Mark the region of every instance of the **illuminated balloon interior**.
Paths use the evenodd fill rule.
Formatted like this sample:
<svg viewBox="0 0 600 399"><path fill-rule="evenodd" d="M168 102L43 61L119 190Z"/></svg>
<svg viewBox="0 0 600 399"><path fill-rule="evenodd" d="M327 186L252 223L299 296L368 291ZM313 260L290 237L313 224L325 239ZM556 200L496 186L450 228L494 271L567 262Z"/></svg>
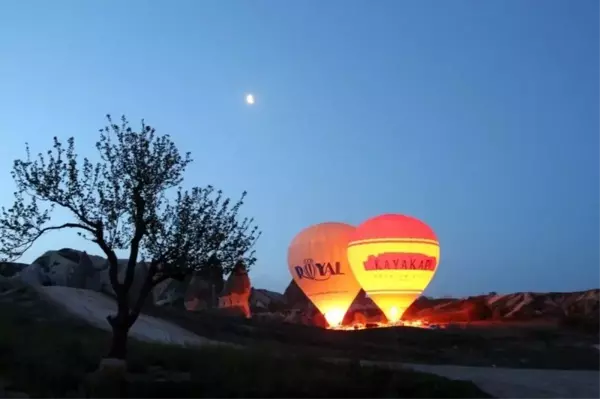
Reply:
<svg viewBox="0 0 600 399"><path fill-rule="evenodd" d="M324 316L326 320L331 327L335 327L340 326L347 310L347 307L345 310L343 305L339 306L332 305L327 312L325 310Z"/></svg>

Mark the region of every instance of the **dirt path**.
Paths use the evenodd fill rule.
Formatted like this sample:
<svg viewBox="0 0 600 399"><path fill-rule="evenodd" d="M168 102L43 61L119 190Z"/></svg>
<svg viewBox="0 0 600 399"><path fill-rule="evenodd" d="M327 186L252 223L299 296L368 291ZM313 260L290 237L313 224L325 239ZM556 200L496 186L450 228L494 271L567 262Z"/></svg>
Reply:
<svg viewBox="0 0 600 399"><path fill-rule="evenodd" d="M483 390L498 398L600 398L600 374L596 371L521 369L473 367L462 366L405 364L411 368L420 371L432 373L453 379L471 380Z"/></svg>

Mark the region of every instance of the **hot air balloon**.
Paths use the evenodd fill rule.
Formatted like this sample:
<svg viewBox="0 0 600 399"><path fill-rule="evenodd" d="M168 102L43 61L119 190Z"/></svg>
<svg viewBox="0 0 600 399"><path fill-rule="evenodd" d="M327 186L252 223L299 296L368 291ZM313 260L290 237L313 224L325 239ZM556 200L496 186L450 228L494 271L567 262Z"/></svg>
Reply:
<svg viewBox="0 0 600 399"><path fill-rule="evenodd" d="M409 216L394 214L385 214L367 220L356 228L348 245L348 258L355 277L367 294L385 314L389 322L394 323L400 319L405 311L421 294L433 278L438 266L440 255L440 247L436 236L432 229L418 219Z"/></svg>
<svg viewBox="0 0 600 399"><path fill-rule="evenodd" d="M288 250L288 266L294 280L316 307L325 317L330 326L337 326L341 323L347 310L359 292L360 287L349 266L347 259L347 248L350 236L354 231L354 227L345 223L328 222L311 226L301 231L292 241Z"/></svg>

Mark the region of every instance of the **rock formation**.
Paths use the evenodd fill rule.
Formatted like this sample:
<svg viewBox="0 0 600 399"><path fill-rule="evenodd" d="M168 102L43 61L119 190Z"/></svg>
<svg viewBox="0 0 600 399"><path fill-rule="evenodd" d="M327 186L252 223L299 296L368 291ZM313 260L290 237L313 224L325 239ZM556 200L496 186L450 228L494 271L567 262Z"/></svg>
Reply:
<svg viewBox="0 0 600 399"><path fill-rule="evenodd" d="M102 257L88 254L84 252L68 248L57 250L48 251L18 273L18 278L27 283L35 285L62 286L87 289L106 293L110 295L115 295L110 282L108 261ZM131 298L137 298L147 274L147 264L138 262L133 283L129 293ZM120 281L124 280L128 259L118 259L118 277Z"/></svg>
<svg viewBox="0 0 600 399"><path fill-rule="evenodd" d="M492 294L461 298L432 299L424 297L419 298L406 312L404 319L424 319L434 322L463 322L485 320L529 320L536 319L555 320L559 321L567 317L582 317L591 320L599 320L600 290L596 289L581 292L561 293L535 293L527 292L502 295Z"/></svg>
<svg viewBox="0 0 600 399"><path fill-rule="evenodd" d="M261 289L252 289L246 269L241 264L231 273L225 285L223 278L223 270L216 258L211 258L204 269L187 277L182 281L168 280L155 287L151 300L160 305L184 307L190 310L198 310L216 308L239 313L249 318L250 314L261 314L260 318L316 325L322 323L310 301L292 280L283 294ZM484 320L494 321L543 319L556 321L566 326L582 327L597 332L600 316L600 289L579 292L563 293L536 293L528 292L500 295L493 293L465 298L430 298L422 296L412 304L403 316L405 320L419 319L435 323L466 322ZM105 258L68 248L47 251L30 265L8 262L0 263L0 275L35 285L52 285L86 289L114 295L108 273L109 266ZM361 291L348 310L343 323L349 325L359 322L373 323L384 321L382 314L375 304ZM146 264L140 262L137 267L130 295L136 299L147 273ZM119 280L124 280L127 259L119 259Z"/></svg>
<svg viewBox="0 0 600 399"><path fill-rule="evenodd" d="M309 299L299 287L293 279L289 284L285 290L283 295L287 303L291 308L296 309L302 309L308 307L310 303L311 303Z"/></svg>
<svg viewBox="0 0 600 399"><path fill-rule="evenodd" d="M0 262L0 276L7 277L11 277L19 273L24 270L25 267L30 266L27 264L15 262Z"/></svg>
<svg viewBox="0 0 600 399"><path fill-rule="evenodd" d="M158 306L165 306L179 308L184 308L185 296L192 278L192 275L187 275L182 280L178 280L170 278L158 284L153 290L153 294L154 304Z"/></svg>
<svg viewBox="0 0 600 399"><path fill-rule="evenodd" d="M67 277L67 281L66 286L76 288L89 289L95 291L102 291L102 282L101 273L102 269L95 268L91 259L86 252L79 253L79 262L76 267L72 267Z"/></svg>
<svg viewBox="0 0 600 399"><path fill-rule="evenodd" d="M219 309L225 309L234 313L238 313L248 318L251 316L249 302L251 287L250 280L245 265L240 261L234 268L226 282L223 291L219 294Z"/></svg>
<svg viewBox="0 0 600 399"><path fill-rule="evenodd" d="M252 313L261 312L281 312L288 308L288 306L285 295L264 289L258 289L252 288L249 301L251 310Z"/></svg>
<svg viewBox="0 0 600 399"><path fill-rule="evenodd" d="M201 270L194 273L187 286L184 297L185 308L190 311L196 311L217 308L219 303L218 297L224 286L223 271L222 265L215 255L207 260L205 267Z"/></svg>
<svg viewBox="0 0 600 399"><path fill-rule="evenodd" d="M196 273L191 279L186 291L184 299L185 308L190 311L196 311L216 308L218 304L218 296L219 288L217 284L204 276Z"/></svg>

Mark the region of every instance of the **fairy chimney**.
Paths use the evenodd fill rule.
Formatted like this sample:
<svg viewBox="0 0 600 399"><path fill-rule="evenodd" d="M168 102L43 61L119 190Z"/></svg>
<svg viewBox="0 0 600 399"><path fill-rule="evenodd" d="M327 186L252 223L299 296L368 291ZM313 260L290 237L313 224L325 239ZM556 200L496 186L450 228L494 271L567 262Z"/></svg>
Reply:
<svg viewBox="0 0 600 399"><path fill-rule="evenodd" d="M243 315L244 317L249 318L250 314L249 299L251 291L251 285L247 270L243 262L239 261L234 267L234 268L227 280L223 289L219 297L219 308L229 310Z"/></svg>

